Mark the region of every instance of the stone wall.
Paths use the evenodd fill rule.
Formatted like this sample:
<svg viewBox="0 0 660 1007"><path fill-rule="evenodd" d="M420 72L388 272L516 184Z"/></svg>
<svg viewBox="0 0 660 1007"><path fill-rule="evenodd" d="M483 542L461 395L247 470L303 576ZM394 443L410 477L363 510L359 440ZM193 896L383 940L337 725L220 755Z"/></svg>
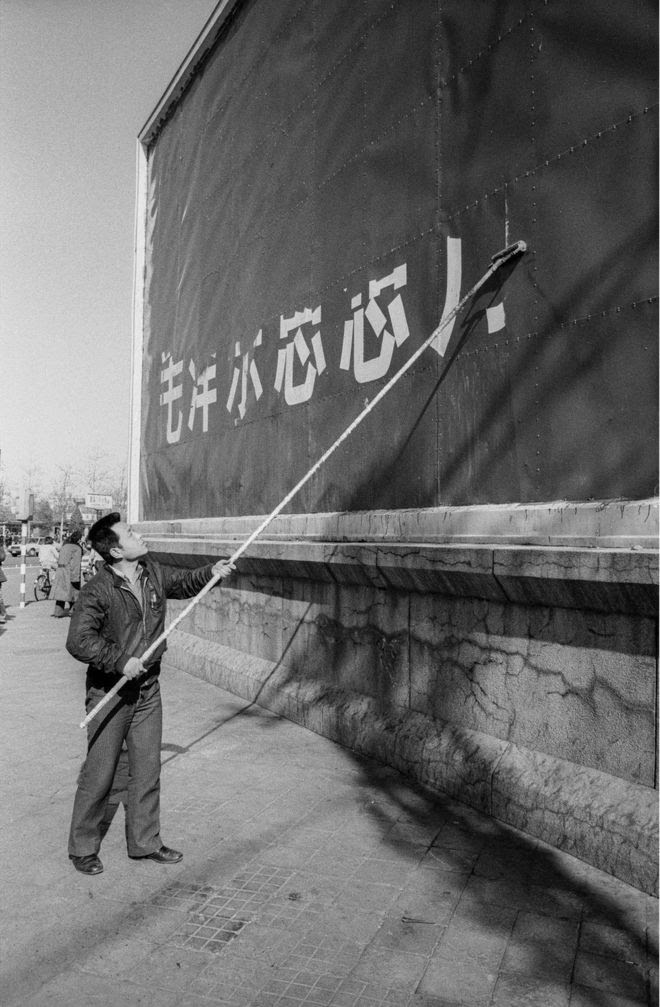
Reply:
<svg viewBox="0 0 660 1007"><path fill-rule="evenodd" d="M167 661L271 709L354 750L381 759L421 782L539 837L647 891L657 893L656 690L657 644L657 554L646 541L588 549L567 541L542 545L508 541L447 543L401 540L400 534L367 541L296 539L289 521L276 536L257 541L239 561L237 576L209 594L171 635ZM239 539L207 527L205 536L197 529L145 529L154 551L174 562L197 565L204 557L231 554ZM183 605L172 602L171 615Z"/></svg>

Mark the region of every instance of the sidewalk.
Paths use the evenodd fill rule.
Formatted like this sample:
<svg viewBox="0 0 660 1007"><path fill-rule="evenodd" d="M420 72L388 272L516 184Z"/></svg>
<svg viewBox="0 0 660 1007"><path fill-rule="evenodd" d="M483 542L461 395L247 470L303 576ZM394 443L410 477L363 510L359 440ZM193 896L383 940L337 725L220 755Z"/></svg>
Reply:
<svg viewBox="0 0 660 1007"><path fill-rule="evenodd" d="M228 1005L232 1007L331 1005L338 1007L518 1007L616 1007L657 1003L657 901L551 848L450 800L432 799L396 774L199 680L171 671L163 672L164 726L162 793L163 839L185 853L182 864L171 867L127 860L120 811L100 851L106 871L92 879L76 872L67 858L66 843L75 779L85 750L85 734L78 726L83 714L83 668L63 650L69 620L51 619L51 602L12 607L0 637L2 759L0 1003L47 1007Z"/></svg>

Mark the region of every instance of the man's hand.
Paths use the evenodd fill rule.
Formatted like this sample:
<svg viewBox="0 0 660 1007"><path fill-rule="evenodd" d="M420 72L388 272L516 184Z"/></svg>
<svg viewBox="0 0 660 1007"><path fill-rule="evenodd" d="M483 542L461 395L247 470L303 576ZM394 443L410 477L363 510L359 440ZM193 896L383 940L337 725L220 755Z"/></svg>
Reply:
<svg viewBox="0 0 660 1007"><path fill-rule="evenodd" d="M140 658L134 657L130 657L123 670L123 675L129 680L137 678L144 674L146 670Z"/></svg>
<svg viewBox="0 0 660 1007"><path fill-rule="evenodd" d="M223 580L230 576L235 569L235 565L230 563L226 560L222 560L215 564L212 569L213 575Z"/></svg>

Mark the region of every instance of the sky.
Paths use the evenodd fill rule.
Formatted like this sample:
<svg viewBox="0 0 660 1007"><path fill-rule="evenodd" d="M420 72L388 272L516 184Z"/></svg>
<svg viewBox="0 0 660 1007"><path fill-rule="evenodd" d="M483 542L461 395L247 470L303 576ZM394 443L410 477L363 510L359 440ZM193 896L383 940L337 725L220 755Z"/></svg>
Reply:
<svg viewBox="0 0 660 1007"><path fill-rule="evenodd" d="M28 487L47 494L63 470L85 457L103 454L110 465L122 466L128 454L137 136L217 4L217 0L0 0L0 480L20 494Z"/></svg>

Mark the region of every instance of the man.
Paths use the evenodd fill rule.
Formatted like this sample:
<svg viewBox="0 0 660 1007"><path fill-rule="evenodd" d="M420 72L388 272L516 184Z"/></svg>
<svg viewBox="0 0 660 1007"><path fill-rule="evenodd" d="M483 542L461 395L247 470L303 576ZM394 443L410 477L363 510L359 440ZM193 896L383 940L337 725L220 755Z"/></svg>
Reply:
<svg viewBox="0 0 660 1007"><path fill-rule="evenodd" d="M225 580L234 568L225 561L188 571L160 564L150 557L145 543L120 518L119 512L106 515L92 526L88 537L92 547L106 563L82 589L73 612L66 647L76 659L88 664L86 683L86 712L96 706L122 675L129 680L109 703L88 725L88 753L78 781L69 836L69 856L77 870L93 876L104 871L98 853L108 821L108 797L124 787L115 776L123 775L127 758L126 838L129 857L169 864L180 862L183 854L164 845L160 836L160 754L162 730L162 712L159 684L160 660L167 644L162 643L143 665L141 656L164 629L166 598L189 598L195 596L215 574Z"/></svg>

